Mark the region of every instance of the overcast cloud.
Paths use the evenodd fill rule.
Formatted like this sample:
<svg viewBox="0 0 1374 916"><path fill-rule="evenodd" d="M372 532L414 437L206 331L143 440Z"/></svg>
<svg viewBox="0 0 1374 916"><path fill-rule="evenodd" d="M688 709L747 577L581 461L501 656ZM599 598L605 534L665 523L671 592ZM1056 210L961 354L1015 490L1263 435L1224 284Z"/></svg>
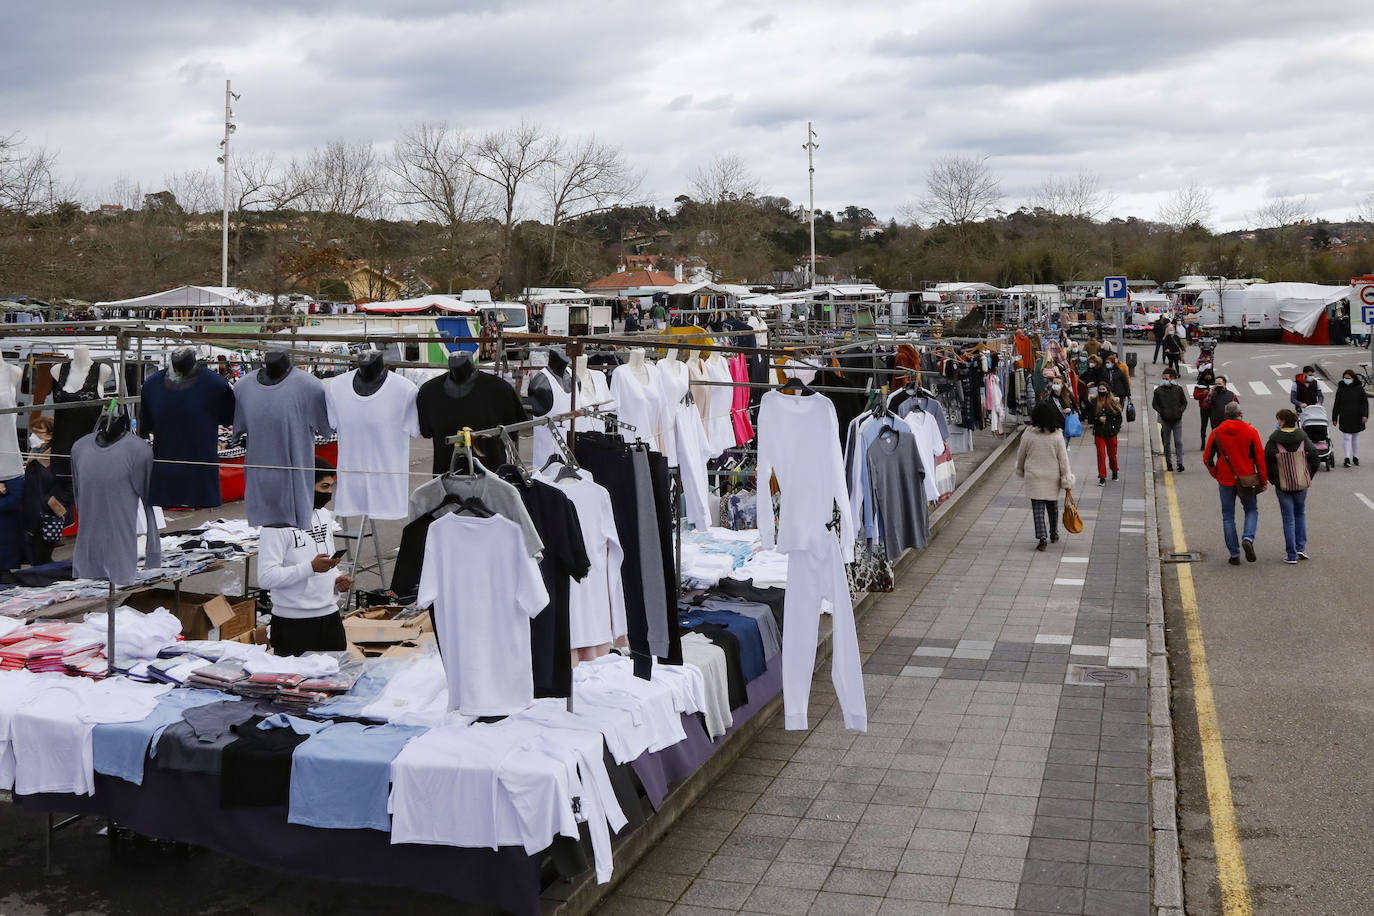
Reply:
<svg viewBox="0 0 1374 916"><path fill-rule="evenodd" d="M421 0L375 3L237 2L15 2L0 5L0 134L14 131L60 152L60 169L93 201L122 174L154 191L171 172L215 164L225 77L235 82L238 147L289 158L332 139L373 140L386 147L400 130L424 119L479 130L530 120L566 134L593 133L624 148L656 203L668 207L696 167L723 151L742 155L767 192L805 201L805 121L817 122L817 206L867 205L885 219L920 197L930 161L950 153L989 155L1013 210L1043 178L1091 169L1116 197L1115 214L1153 217L1161 200L1191 180L1214 191L1216 226L1234 227L1275 194L1306 195L1321 215L1343 220L1374 187L1368 102L1374 95L1374 21L1364 3L1212 0L1097 3L1060 0L777 2L600 2Z"/></svg>

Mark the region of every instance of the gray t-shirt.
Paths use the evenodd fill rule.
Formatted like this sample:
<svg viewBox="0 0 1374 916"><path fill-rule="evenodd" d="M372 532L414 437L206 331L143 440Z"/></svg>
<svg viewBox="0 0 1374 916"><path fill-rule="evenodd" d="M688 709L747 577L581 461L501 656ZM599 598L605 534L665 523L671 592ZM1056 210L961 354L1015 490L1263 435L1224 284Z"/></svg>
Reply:
<svg viewBox="0 0 1374 916"><path fill-rule="evenodd" d="M309 373L293 368L286 378L271 386L260 383L256 372L242 377L234 387L235 403L233 442L248 437L245 459L245 510L248 523L255 526L287 526L309 530L313 507L315 435L331 436L323 384Z"/></svg>
<svg viewBox="0 0 1374 916"><path fill-rule="evenodd" d="M475 477L468 477L456 475L436 477L419 486L409 496L407 523L437 509L448 496L461 498L476 497L492 512L517 523L520 527L529 556L538 558L542 555L543 543L516 488L503 480L490 474L482 474Z"/></svg>
<svg viewBox="0 0 1374 916"><path fill-rule="evenodd" d="M889 428L882 431L869 447L866 454L870 484L879 518L879 527L888 560L896 560L906 548L925 548L929 538L929 525L924 476L934 470L923 468L915 437L912 433Z"/></svg>
<svg viewBox="0 0 1374 916"><path fill-rule="evenodd" d="M72 446L72 472L79 526L73 559L73 575L79 578L105 579L117 585L127 585L136 581L138 552L136 529L139 501L143 500L146 525L145 569L160 567L160 537L148 496L153 466L153 456L150 444L127 431L121 438L106 446L100 446L94 433L84 436Z"/></svg>
<svg viewBox="0 0 1374 916"><path fill-rule="evenodd" d="M223 749L239 737L232 730L234 726L245 723L255 716L265 714L267 710L254 701L227 700L185 710L182 720L167 727L158 740L155 751L159 768L219 775Z"/></svg>

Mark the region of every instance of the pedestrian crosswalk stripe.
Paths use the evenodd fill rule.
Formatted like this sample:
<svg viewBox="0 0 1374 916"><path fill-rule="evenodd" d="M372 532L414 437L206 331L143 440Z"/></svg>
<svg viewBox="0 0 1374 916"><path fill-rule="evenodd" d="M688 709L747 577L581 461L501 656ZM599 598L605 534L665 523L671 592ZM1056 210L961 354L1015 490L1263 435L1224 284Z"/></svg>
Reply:
<svg viewBox="0 0 1374 916"><path fill-rule="evenodd" d="M1325 394L1329 394L1333 393L1333 389L1325 382L1317 379L1317 383L1319 390Z"/></svg>
<svg viewBox="0 0 1374 916"><path fill-rule="evenodd" d="M1248 383L1255 394L1262 396L1268 396L1272 393L1266 384L1262 381L1253 380Z"/></svg>

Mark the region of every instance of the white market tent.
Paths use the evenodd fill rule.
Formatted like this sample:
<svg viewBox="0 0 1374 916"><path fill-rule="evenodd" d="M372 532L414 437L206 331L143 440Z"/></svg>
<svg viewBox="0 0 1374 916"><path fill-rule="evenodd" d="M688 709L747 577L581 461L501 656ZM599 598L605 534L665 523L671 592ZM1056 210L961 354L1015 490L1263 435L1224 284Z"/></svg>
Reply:
<svg viewBox="0 0 1374 916"><path fill-rule="evenodd" d="M418 313L433 309L470 315L478 311L478 302L464 301L455 296L435 294L411 299L366 303L358 306L359 311L378 314Z"/></svg>
<svg viewBox="0 0 1374 916"><path fill-rule="evenodd" d="M1322 314L1332 305L1350 296L1353 289L1349 286L1332 286L1293 282L1277 282L1249 286L1241 294L1244 314L1251 314L1257 309L1277 315L1282 329L1304 337L1310 337L1316 329Z"/></svg>
<svg viewBox="0 0 1374 916"><path fill-rule="evenodd" d="M122 300L95 302L94 307L142 309L217 307L223 308L244 306L255 307L267 307L273 304L272 296L245 289L232 287L202 286L188 285L158 293Z"/></svg>

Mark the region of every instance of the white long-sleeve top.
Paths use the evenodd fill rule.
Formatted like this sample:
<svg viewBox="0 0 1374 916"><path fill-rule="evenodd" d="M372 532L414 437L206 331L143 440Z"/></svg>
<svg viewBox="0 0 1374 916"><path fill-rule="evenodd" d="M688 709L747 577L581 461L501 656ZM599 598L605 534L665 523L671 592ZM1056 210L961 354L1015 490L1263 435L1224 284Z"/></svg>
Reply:
<svg viewBox="0 0 1374 916"><path fill-rule="evenodd" d="M771 390L762 397L757 427L758 447L757 487L761 500L768 501L770 477L776 476L781 498L780 520L775 524L772 512L759 512L759 528L763 546L783 552L802 551L821 553L825 540L836 536L827 526L832 520L834 509L838 505L840 520L839 543L846 562L852 561L855 532L838 439L838 420L832 403L822 395L789 395Z"/></svg>
<svg viewBox="0 0 1374 916"><path fill-rule="evenodd" d="M274 616L297 619L323 616L338 609L338 595L335 588L338 572L315 573L310 564L319 554L332 555L335 550L333 534L334 520L332 513L326 509L312 510L312 528L307 530L291 527L262 527L259 539L258 586L270 590Z"/></svg>

